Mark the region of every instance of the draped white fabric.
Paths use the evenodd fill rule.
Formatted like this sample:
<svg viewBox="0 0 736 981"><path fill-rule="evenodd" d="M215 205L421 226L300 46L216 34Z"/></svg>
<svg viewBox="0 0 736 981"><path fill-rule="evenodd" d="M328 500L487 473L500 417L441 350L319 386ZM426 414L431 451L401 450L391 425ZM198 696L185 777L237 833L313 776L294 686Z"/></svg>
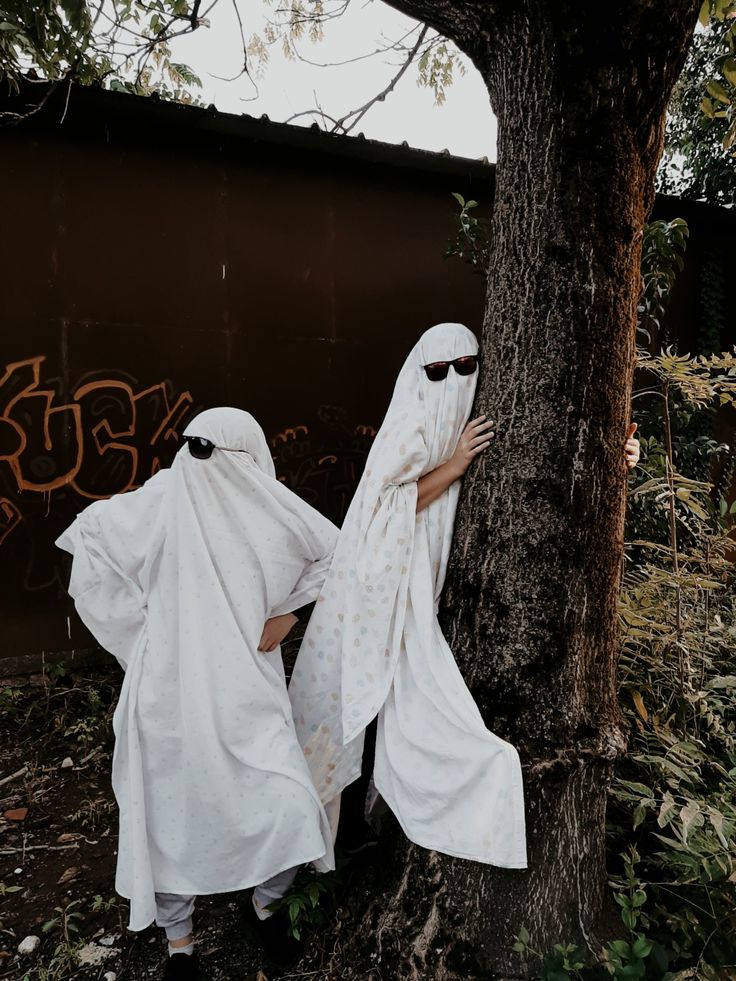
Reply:
<svg viewBox="0 0 736 981"><path fill-rule="evenodd" d="M334 867L330 829L295 735L279 648L268 655L256 650L266 618L299 608L315 598L323 582L338 532L331 523L276 480L271 456L263 432L250 414L234 409L210 409L194 419L185 434L207 438L217 446L209 460L196 459L183 446L170 469L159 473L139 489L87 507L56 543L74 555L70 589L80 616L101 644L118 658L126 673L114 720L113 785L121 813L116 889L131 901L130 929L144 929L155 916L154 892L199 895L247 888L291 866L313 861L322 870Z"/></svg>
<svg viewBox="0 0 736 981"><path fill-rule="evenodd" d="M525 828L521 769L516 749L487 730L440 629L437 614L452 539L459 481L417 515L417 480L452 457L472 407L478 373L462 377L451 368L445 381L428 381L422 365L477 353L477 340L460 324L440 324L427 331L412 350L399 375L387 414L369 455L366 468L343 525L330 569L302 643L289 688L298 737L323 802L334 815L341 791L359 776L366 724L379 715L374 781L411 841L445 853L509 868L526 867Z"/></svg>

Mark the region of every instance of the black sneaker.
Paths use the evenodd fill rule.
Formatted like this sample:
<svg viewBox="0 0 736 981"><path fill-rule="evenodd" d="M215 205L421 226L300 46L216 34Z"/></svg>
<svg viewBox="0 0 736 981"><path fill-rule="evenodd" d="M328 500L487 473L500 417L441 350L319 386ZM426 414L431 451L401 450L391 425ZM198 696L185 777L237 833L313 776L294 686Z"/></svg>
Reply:
<svg viewBox="0 0 736 981"><path fill-rule="evenodd" d="M203 981L203 976L200 970L199 962L196 953L188 954L179 953L168 956L166 966L163 977L163 981Z"/></svg>
<svg viewBox="0 0 736 981"><path fill-rule="evenodd" d="M254 935L265 953L272 966L282 970L294 967L302 957L304 952L303 942L295 939L288 933L288 922L286 916L279 912L274 913L265 920L261 920L257 915L251 901L248 900L245 914L247 926Z"/></svg>

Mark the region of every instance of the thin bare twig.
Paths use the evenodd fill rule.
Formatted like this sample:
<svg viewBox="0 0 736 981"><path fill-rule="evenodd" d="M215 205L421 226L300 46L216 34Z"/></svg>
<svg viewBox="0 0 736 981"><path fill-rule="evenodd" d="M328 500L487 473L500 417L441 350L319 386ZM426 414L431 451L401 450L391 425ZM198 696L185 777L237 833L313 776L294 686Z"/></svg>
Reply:
<svg viewBox="0 0 736 981"><path fill-rule="evenodd" d="M32 117L41 110L47 101L56 89L66 78L61 78L51 83L49 87L39 103L29 111L24 113L4 112L0 112L0 125L4 122L11 125L15 124Z"/></svg>
<svg viewBox="0 0 736 981"><path fill-rule="evenodd" d="M416 42L399 70L385 88L361 107L348 113L339 120L333 130L334 131L341 127L343 133L347 134L359 123L373 105L379 102L383 102L388 94L392 92L401 78L406 72L418 53L426 36L429 31L429 27L425 25L420 32ZM346 126L345 122L352 117L352 121Z"/></svg>
<svg viewBox="0 0 736 981"><path fill-rule="evenodd" d="M60 125L64 123L67 113L69 105L70 98L72 85L72 79L70 76L68 83L67 91L64 108L60 121Z"/></svg>
<svg viewBox="0 0 736 981"><path fill-rule="evenodd" d="M17 771L4 778L0 779L0 787L20 777L24 776L28 771L28 766L26 765Z"/></svg>
<svg viewBox="0 0 736 981"><path fill-rule="evenodd" d="M420 29L420 25L415 25L401 37L395 41L366 53L355 57L335 62L329 62L325 63L312 61L300 54L298 50L294 46L294 51L298 60L313 67L323 68L340 67L366 60L391 51L406 51L407 47L402 43L410 36Z"/></svg>
<svg viewBox="0 0 736 981"><path fill-rule="evenodd" d="M349 112L337 119L330 119L333 124L331 132L341 132L346 135L360 122L372 106L379 102L383 102L388 94L392 92L401 78L406 72L418 53L430 29L425 25L421 30L414 45L404 61L398 71L384 88L363 105ZM286 124L307 115L320 115L323 119L328 118L320 107L296 113L286 119Z"/></svg>
<svg viewBox="0 0 736 981"><path fill-rule="evenodd" d="M258 87L249 70L248 61L247 45L245 40L244 27L237 3L237 0L232 0L233 6L238 23L243 54L243 67L237 74L231 77L224 77L211 73L211 77L227 82L234 81L245 75L254 87L255 93L254 98L257 98L259 92Z"/></svg>
<svg viewBox="0 0 736 981"><path fill-rule="evenodd" d="M334 126L333 130L339 125L337 120L327 114L318 106L317 108L302 111L289 117L285 122L289 123L294 120L306 116L318 115L324 119L328 119Z"/></svg>
<svg viewBox="0 0 736 981"><path fill-rule="evenodd" d="M9 855L34 851L44 850L53 851L61 851L80 848L77 842L69 844L61 845L43 845L27 846L23 848L0 849L0 855Z"/></svg>

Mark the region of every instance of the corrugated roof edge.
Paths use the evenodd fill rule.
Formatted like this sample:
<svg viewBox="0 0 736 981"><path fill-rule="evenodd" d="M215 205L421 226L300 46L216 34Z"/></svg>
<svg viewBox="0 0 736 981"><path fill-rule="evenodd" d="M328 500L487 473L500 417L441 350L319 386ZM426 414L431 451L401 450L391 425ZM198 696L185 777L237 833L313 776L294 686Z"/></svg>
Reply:
<svg viewBox="0 0 736 981"><path fill-rule="evenodd" d="M495 179L495 165L484 158L480 160L452 155L447 151L437 152L365 138L362 134L355 136L328 133L316 126L305 127L272 121L266 116L238 115L221 111L214 106L202 107L164 100L156 96L142 96L90 86L60 84L40 111L21 125L45 131L62 121L66 127L82 127L92 114L98 119L110 116L155 124L156 128L184 129L255 143L259 142L299 149L317 155L321 154L427 173L437 173L492 185ZM657 209L697 215L699 220L716 221L722 227L734 228L736 209L669 195L657 194ZM40 102L47 84L28 81L17 97L0 97L0 110L20 111L32 93L34 103Z"/></svg>
<svg viewBox="0 0 736 981"><path fill-rule="evenodd" d="M480 160L451 155L448 151L436 152L368 139L361 134L354 136L326 132L315 125L307 127L272 121L266 116L238 115L218 110L215 106L201 107L165 100L155 96L145 96L74 84L69 92L68 85L59 85L40 111L20 124L42 131L59 124L75 129L90 117L113 116L119 119L134 117L138 121L169 128L184 128L230 138L281 145L316 153L342 156L367 162L468 177L485 182L493 182L494 166L485 158ZM43 97L46 87L43 83L28 81L18 96L0 99L0 110L20 111L30 103L38 103Z"/></svg>

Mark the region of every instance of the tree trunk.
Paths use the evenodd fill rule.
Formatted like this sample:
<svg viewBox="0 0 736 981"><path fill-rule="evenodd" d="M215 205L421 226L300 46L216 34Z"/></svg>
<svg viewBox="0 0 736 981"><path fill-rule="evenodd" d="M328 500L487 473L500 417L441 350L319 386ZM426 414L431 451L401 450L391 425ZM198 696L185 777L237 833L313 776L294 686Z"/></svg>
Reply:
<svg viewBox="0 0 736 981"><path fill-rule="evenodd" d="M391 854L353 896L352 937L339 947L332 965L342 978L512 978L526 975L532 968L510 950L515 934L525 925L537 950L547 953L557 941L595 945L606 881L604 827L606 795L613 764L625 749L626 736L616 697L617 626L616 605L622 555L625 478L623 447L629 416L642 229L653 200L653 179L661 150L666 101L683 62L701 0L632 0L601 5L523 0L501 4L388 0L392 5L442 29L471 54L487 83L499 130L491 261L477 408L497 421L497 438L465 480L443 613L446 636L489 728L518 746L525 769L529 854L528 872L509 872L437 855L406 844L397 833Z"/></svg>

